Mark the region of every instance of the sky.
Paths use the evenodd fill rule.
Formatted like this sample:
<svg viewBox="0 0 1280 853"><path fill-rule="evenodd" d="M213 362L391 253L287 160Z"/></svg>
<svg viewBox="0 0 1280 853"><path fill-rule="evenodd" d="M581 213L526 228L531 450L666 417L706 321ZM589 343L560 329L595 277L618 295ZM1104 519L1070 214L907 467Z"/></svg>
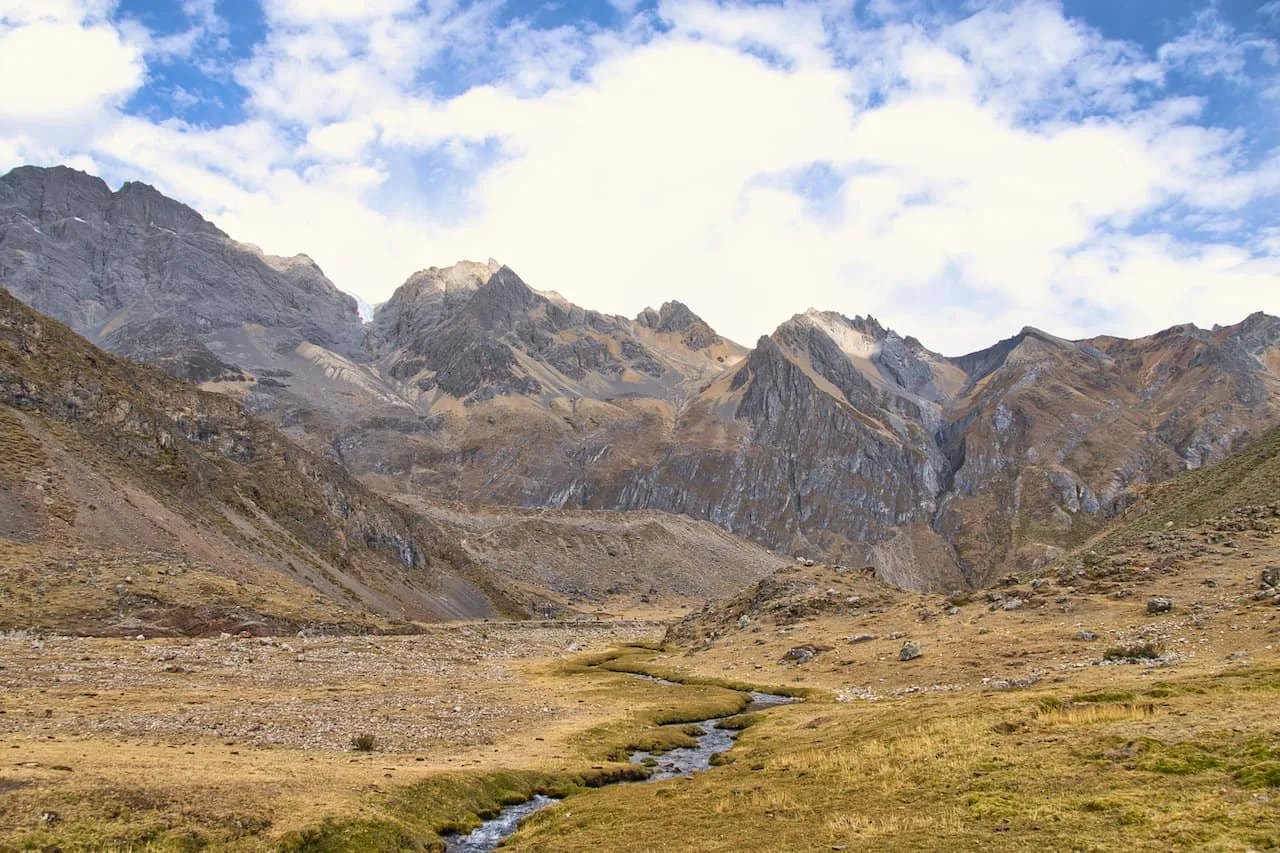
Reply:
<svg viewBox="0 0 1280 853"><path fill-rule="evenodd" d="M1257 309L1280 315L1280 0L786 0L774 4L698 0L362 0L0 0L0 173L23 163L73 165L118 185L139 179L196 208L233 237L280 255L309 254L339 287L372 304L386 299L413 271L465 259L499 258L536 289L555 290L584 307L631 316L671 298L685 302L723 334L748 344L806 308L869 315L947 355L979 349L1030 325L1066 337L1147 334L1177 323L1234 323Z"/></svg>

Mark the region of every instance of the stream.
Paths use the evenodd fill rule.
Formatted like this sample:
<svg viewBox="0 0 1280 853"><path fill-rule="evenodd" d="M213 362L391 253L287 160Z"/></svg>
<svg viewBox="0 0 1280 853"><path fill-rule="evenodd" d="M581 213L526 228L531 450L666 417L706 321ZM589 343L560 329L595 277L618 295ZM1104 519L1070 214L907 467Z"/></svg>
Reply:
<svg viewBox="0 0 1280 853"><path fill-rule="evenodd" d="M712 718L690 724L673 724L680 727L695 725L703 732L696 736L697 746L676 748L659 755L640 750L631 754L630 762L634 764L649 764L653 771L646 781L651 782L694 774L709 769L713 757L731 749L740 731L720 728L718 724L723 718ZM445 837L447 853L484 853L495 850L504 839L515 832L521 820L530 814L555 804L557 800L540 794L525 802L503 808L498 815L488 820L468 835L451 835ZM792 697L750 691L751 702L742 714L800 701ZM639 674L629 673L635 677L670 685L676 682Z"/></svg>

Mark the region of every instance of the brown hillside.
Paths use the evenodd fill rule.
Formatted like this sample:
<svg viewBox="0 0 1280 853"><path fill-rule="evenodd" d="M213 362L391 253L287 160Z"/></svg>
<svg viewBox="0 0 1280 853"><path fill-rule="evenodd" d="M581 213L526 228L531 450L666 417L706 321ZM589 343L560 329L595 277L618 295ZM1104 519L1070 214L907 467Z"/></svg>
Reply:
<svg viewBox="0 0 1280 853"><path fill-rule="evenodd" d="M378 498L331 462L302 449L225 396L206 393L151 368L99 351L61 324L40 316L0 289L0 540L7 595L0 599L0 627L53 627L94 633L212 631L251 621L284 628L315 621L384 627L388 621L483 616L518 610L493 577L473 563L442 528Z"/></svg>

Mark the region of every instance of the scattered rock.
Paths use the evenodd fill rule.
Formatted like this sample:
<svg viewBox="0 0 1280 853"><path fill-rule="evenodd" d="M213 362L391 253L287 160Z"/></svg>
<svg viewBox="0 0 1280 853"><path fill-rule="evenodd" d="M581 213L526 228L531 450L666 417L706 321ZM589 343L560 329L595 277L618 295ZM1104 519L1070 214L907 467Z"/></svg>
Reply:
<svg viewBox="0 0 1280 853"><path fill-rule="evenodd" d="M872 641L876 639L876 635L872 634L860 634L846 639L847 641L854 644L862 643Z"/></svg>
<svg viewBox="0 0 1280 853"><path fill-rule="evenodd" d="M898 632L896 631L889 634L889 639L894 640L901 639L906 635L902 632Z"/></svg>
<svg viewBox="0 0 1280 853"><path fill-rule="evenodd" d="M1147 614L1152 615L1164 614L1170 612L1173 608L1173 602L1171 598L1155 596L1151 598L1147 601L1146 610Z"/></svg>
<svg viewBox="0 0 1280 853"><path fill-rule="evenodd" d="M1004 611L1011 611L1019 609L1023 607L1025 603L1021 598L1012 598L1004 602L1003 607Z"/></svg>
<svg viewBox="0 0 1280 853"><path fill-rule="evenodd" d="M790 648L781 658L780 662L793 662L797 664L803 664L812 660L818 653L814 646L810 645L804 645Z"/></svg>
<svg viewBox="0 0 1280 853"><path fill-rule="evenodd" d="M1074 639L1078 641L1089 642L1098 640L1098 635L1094 632L1086 630L1082 630L1077 632L1074 636Z"/></svg>
<svg viewBox="0 0 1280 853"><path fill-rule="evenodd" d="M1025 676L1019 677L1010 677L990 676L982 679L983 685L993 690L1000 690L1025 689L1039 682L1043 676L1042 672L1034 670Z"/></svg>
<svg viewBox="0 0 1280 853"><path fill-rule="evenodd" d="M923 653L919 641L913 640L908 640L902 647L899 654L899 661L909 661L921 657Z"/></svg>

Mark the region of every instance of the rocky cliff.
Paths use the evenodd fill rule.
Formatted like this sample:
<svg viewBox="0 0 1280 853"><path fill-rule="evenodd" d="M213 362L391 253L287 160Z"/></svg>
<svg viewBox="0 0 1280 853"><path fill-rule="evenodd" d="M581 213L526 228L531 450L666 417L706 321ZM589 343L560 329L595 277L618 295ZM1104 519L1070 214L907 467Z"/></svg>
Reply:
<svg viewBox="0 0 1280 853"><path fill-rule="evenodd" d="M361 358L363 331L354 299L338 291L308 257L278 258L234 241L190 208L141 183L126 183L115 193L100 179L66 167L49 168L19 167L0 178L0 282L19 299L64 322L83 336L120 352L138 351L185 366L188 378L198 381L222 375L224 362L236 363L234 338L249 328L273 329L271 348L309 342L348 357ZM162 335L155 334L157 321L165 327ZM218 353L195 352L200 346ZM169 342L173 351L158 349Z"/></svg>

